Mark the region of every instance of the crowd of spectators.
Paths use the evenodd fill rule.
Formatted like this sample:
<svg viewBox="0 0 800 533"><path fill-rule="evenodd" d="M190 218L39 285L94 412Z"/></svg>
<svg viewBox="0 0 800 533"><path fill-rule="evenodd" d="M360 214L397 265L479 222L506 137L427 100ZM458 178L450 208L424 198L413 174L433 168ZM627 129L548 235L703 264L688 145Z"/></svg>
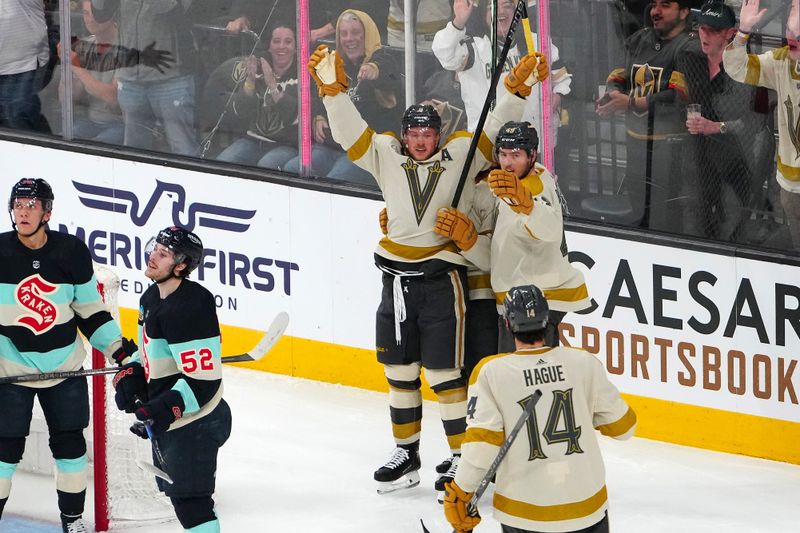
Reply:
<svg viewBox="0 0 800 533"><path fill-rule="evenodd" d="M554 167L571 216L721 241L792 249L800 246L788 237L796 193L778 193L775 161L776 99L774 86L737 81L726 72L721 56L737 34L739 0L627 0L587 3L576 0L553 0L550 39L546 46L552 74L548 84L550 108L542 111L540 89L530 98L525 118L538 128L549 122L551 147L559 141ZM297 2L285 0L88 0L73 3L71 51L58 47L51 3L41 0L4 0L0 9L0 127L61 135L65 95L69 94L74 139L197 157L299 175L300 82L306 58L298 57ZM443 118L443 133L474 128L489 87L491 65L512 21L515 0L422 0L417 2L415 100L433 104ZM396 130L406 105L404 0L310 0L309 50L323 42L342 55L350 80L349 95L371 128L379 132ZM374 188L374 178L353 164L330 136L330 126L319 96L312 94L311 176ZM503 71L513 67L528 49L520 26ZM788 9L773 9L772 19L782 20L781 31L791 26ZM620 177L610 189L603 183L609 160ZM589 171L586 145L603 143ZM581 29L581 15L595 21L599 12L607 23ZM70 91L66 92L59 62L70 63ZM606 73L578 68L586 54ZM533 19L537 11L536 0L527 2ZM784 42L799 37L787 29ZM605 50L586 50L586 41Z"/></svg>

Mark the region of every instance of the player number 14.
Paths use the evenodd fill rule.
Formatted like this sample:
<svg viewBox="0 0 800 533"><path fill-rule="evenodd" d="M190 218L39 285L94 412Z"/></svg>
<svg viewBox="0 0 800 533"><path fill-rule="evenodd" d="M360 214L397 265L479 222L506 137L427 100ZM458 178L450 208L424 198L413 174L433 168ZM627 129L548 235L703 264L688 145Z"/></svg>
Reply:
<svg viewBox="0 0 800 533"><path fill-rule="evenodd" d="M576 427L572 393L572 388L563 391L553 390L553 399L545 425L541 434L550 445L562 442L567 444L565 455L570 455L574 453L583 453L579 441L581 434L581 426ZM526 422L526 426L530 447L529 460L542 459L547 458L542 448L538 421L534 410ZM533 400L531 395L517 402L524 410L528 402Z"/></svg>

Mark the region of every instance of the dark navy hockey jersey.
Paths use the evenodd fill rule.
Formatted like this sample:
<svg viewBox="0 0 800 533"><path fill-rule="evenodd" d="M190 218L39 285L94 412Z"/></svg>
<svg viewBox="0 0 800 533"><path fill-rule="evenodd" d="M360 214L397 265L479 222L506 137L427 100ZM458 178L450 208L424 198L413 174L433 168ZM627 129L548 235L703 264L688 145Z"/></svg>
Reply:
<svg viewBox="0 0 800 533"><path fill-rule="evenodd" d="M94 347L104 352L107 359L120 347L120 328L106 309L99 293L89 250L81 240L72 235L47 230L47 241L43 247L32 250L23 245L13 231L0 234L0 375L5 376L76 370L80 369L87 354L79 329ZM52 386L56 381L24 383L32 387Z"/></svg>
<svg viewBox="0 0 800 533"><path fill-rule="evenodd" d="M221 345L220 329L213 294L197 283L185 278L175 291L162 300L156 284L151 285L140 298L139 317L139 351L133 357L143 365L148 382L148 395L150 400L171 389L181 393L185 406L183 416L171 425L171 429L184 425L211 412L219 402L222 396Z"/></svg>

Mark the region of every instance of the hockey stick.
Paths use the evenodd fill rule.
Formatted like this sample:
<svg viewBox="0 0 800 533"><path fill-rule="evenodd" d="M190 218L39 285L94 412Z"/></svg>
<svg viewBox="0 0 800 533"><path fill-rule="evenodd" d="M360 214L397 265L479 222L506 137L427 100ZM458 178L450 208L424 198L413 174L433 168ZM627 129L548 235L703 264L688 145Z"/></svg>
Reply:
<svg viewBox="0 0 800 533"><path fill-rule="evenodd" d="M524 410L507 436L501 445L497 455L489 467L467 505L467 511L470 516L477 516L477 504L494 476L500 464L506 455L521 429L527 422L533 412L535 407L542 395L541 390L537 389L526 404ZM421 519L420 519L424 533L430 533L425 526ZM468 532L456 532L454 529L454 533L470 533Z"/></svg>
<svg viewBox="0 0 800 533"><path fill-rule="evenodd" d="M221 357L222 363L228 364L232 363L257 361L264 357L274 346L286 330L289 322L289 315L285 312L280 312L273 320L266 333L255 347L247 353ZM0 384L30 382L79 377L108 374L114 374L119 371L120 367L107 367L103 368L85 369L71 371L65 371L0 377Z"/></svg>
<svg viewBox="0 0 800 533"><path fill-rule="evenodd" d="M135 433L139 434L139 430L133 430L136 426L143 426L151 443L157 461L158 461L160 468L150 463L137 459L135 462L138 467L143 470L150 473L155 476L162 479L168 483L173 484L172 478L165 472L167 466L162 454L158 443L154 438L152 430L152 420L146 420L142 422L140 421L135 422L131 429ZM141 399L136 398L136 404L141 407L142 404Z"/></svg>
<svg viewBox="0 0 800 533"><path fill-rule="evenodd" d="M518 0L510 26L500 55L497 63L494 67L488 92L479 118L474 130L465 160L451 206L457 208L464 188L475 152L490 108L494 99L496 91L496 87L512 43L514 34L518 23L526 11L525 0Z"/></svg>

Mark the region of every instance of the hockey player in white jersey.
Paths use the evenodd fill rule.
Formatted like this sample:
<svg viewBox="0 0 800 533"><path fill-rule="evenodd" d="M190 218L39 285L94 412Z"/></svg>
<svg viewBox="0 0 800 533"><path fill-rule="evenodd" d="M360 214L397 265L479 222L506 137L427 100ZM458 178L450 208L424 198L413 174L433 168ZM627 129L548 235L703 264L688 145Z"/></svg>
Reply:
<svg viewBox="0 0 800 533"><path fill-rule="evenodd" d="M463 444L463 455L454 481L447 484L444 511L449 522L459 531L470 531L481 521L478 514L471 516L467 511L467 504L496 456L500 445L537 389L543 394L527 423L527 429L520 432L497 469L493 516L502 524L502 533L559 532L601 533L608 531L607 498L604 466L595 431L622 441L632 436L636 425L636 415L609 380L602 362L593 355L579 349L544 346L544 336L548 320L547 302L537 287L528 285L510 289L504 303L504 314L515 339L516 351L487 358L480 362L471 376L469 386L468 428Z"/></svg>
<svg viewBox="0 0 800 533"><path fill-rule="evenodd" d="M374 175L386 201L388 234L379 242L375 254L376 264L383 273L383 291L376 318L376 350L389 384L390 415L396 447L389 461L374 473L381 493L419 484L419 442L421 426L421 368L425 368L426 378L439 399L441 417L452 455L458 458L466 425L466 385L462 375L464 338L466 260L459 252L458 246L469 247L476 236L465 235L455 242L434 232L438 208L451 204L469 151L471 133L457 132L440 144L441 119L431 105L412 105L404 114L400 139L393 133L378 134L368 127L345 92L349 84L339 57L321 45L311 57L307 66L317 84L330 120L332 136L347 152L351 160ZM480 133L478 149L469 165L470 176L489 167L492 160L492 140L504 121L520 117L532 85L547 76L547 64L541 54L525 56L507 77L495 109L487 119L485 132ZM459 204L465 211L472 200L474 183L468 179Z"/></svg>
<svg viewBox="0 0 800 533"><path fill-rule="evenodd" d="M491 2L484 0L454 0L453 5L453 19L442 29L437 32L433 40L432 49L442 67L456 73L467 115L469 131L473 131L477 123L485 96L488 92L491 78L492 42L490 29L492 23ZM555 134L560 120L557 112L562 96L571 92L571 75L563 68L553 68L551 79L551 108L556 115L551 122L553 126L551 133ZM497 4L497 35L505 38L512 21L516 2L509 0L500 0ZM522 119L530 121L540 129L542 123L540 113L541 98L540 87L536 86L526 105ZM514 44L509 51L500 80L523 56L524 48ZM552 67L559 59L559 49L551 43L548 58Z"/></svg>
<svg viewBox="0 0 800 533"><path fill-rule="evenodd" d="M567 312L579 311L588 308L591 304L583 274L569 262L564 234L562 207L555 180L545 167L537 163L538 151L538 134L528 122L510 122L502 127L495 140L495 157L500 168L490 171L487 182L492 195L477 194L473 206L473 212L486 212L495 209L496 217L492 237L480 236L473 247L461 253L480 268L490 271L492 288L495 293L499 314L507 291L515 285L534 284L541 288L548 301L550 312L546 342L549 347L559 345L558 325ZM440 211L437 230L443 236L456 235L471 223L471 219L457 209L447 208ZM501 329L500 347L502 351L513 350L513 340L508 332Z"/></svg>

